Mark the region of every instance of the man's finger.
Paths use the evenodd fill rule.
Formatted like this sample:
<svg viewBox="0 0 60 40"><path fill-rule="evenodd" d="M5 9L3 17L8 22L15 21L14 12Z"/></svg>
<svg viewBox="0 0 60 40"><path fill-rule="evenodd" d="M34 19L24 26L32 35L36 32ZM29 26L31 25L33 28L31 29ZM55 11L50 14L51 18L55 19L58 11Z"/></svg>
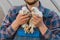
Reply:
<svg viewBox="0 0 60 40"><path fill-rule="evenodd" d="M40 18L42 18L37 14L33 14L33 18L35 15L35 17Z"/></svg>
<svg viewBox="0 0 60 40"><path fill-rule="evenodd" d="M29 18L31 16L28 14L24 16L22 16L22 19Z"/></svg>
<svg viewBox="0 0 60 40"><path fill-rule="evenodd" d="M25 14L24 15L23 10L20 10L19 13L20 16L24 16Z"/></svg>
<svg viewBox="0 0 60 40"><path fill-rule="evenodd" d="M26 18L21 20L26 21L30 19L28 18Z"/></svg>

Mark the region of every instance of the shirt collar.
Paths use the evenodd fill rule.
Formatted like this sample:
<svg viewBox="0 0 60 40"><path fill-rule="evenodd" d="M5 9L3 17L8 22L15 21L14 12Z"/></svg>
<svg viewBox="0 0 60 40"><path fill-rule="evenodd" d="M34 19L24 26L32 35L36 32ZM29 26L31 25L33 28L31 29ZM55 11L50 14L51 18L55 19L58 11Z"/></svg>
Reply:
<svg viewBox="0 0 60 40"><path fill-rule="evenodd" d="M39 0L39 6L38 8L41 12L42 6L40 1ZM27 6L26 4L27 9L30 11L28 7Z"/></svg>

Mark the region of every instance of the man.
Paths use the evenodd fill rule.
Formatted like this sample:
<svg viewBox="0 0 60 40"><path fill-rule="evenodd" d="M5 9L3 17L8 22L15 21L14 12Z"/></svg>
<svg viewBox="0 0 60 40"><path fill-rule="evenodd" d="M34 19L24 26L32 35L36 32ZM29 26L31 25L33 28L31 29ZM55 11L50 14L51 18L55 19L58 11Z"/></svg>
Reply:
<svg viewBox="0 0 60 40"><path fill-rule="evenodd" d="M23 6L15 6L14 8L10 9L8 14L4 19L2 23L2 25L0 31L0 36L1 40L60 40L60 18L59 17L55 12L43 7L42 6L39 0L24 0L26 3L26 5L25 5L28 9L30 11L32 7L37 7L43 14L43 18L42 18L35 14L32 16L32 23L37 27L32 35L30 32L30 34L26 33L28 34L25 34L23 29L21 27L22 24L26 23L29 19L30 14L22 15L24 14L19 13L19 9L20 11Z"/></svg>

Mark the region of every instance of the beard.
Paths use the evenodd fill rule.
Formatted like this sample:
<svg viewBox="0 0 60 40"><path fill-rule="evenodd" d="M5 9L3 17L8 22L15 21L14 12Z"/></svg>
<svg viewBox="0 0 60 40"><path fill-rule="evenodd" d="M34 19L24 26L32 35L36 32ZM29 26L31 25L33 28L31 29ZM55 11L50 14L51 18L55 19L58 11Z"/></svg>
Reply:
<svg viewBox="0 0 60 40"><path fill-rule="evenodd" d="M30 5L34 5L38 0L34 0L33 2L29 2L25 0L26 3Z"/></svg>

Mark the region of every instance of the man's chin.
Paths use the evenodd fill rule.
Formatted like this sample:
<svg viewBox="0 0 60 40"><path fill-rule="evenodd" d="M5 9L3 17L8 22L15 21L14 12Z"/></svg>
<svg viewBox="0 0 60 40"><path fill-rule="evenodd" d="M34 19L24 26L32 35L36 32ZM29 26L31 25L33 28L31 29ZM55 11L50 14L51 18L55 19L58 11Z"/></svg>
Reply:
<svg viewBox="0 0 60 40"><path fill-rule="evenodd" d="M36 4L34 3L36 2L27 2L27 4L32 5Z"/></svg>
<svg viewBox="0 0 60 40"><path fill-rule="evenodd" d="M25 1L26 3L30 5L34 5L38 0L37 0L33 2L29 2Z"/></svg>

